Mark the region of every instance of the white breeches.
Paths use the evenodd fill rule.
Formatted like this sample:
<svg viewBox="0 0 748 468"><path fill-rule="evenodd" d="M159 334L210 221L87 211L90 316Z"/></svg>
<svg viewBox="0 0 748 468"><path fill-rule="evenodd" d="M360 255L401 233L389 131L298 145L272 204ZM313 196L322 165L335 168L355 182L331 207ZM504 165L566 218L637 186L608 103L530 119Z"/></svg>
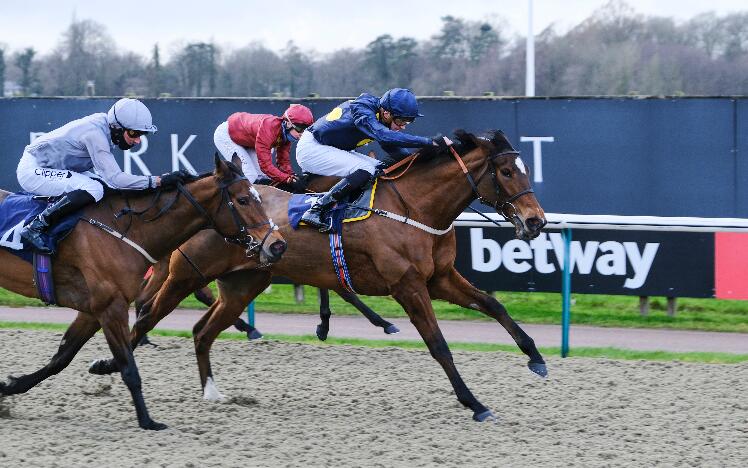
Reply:
<svg viewBox="0 0 748 468"><path fill-rule="evenodd" d="M369 157L354 150L348 151L319 143L310 131L304 131L296 147L296 161L304 172L321 175L345 177L359 169L363 169L373 175L378 163L376 159Z"/></svg>
<svg viewBox="0 0 748 468"><path fill-rule="evenodd" d="M104 192L104 186L98 181L93 179L84 173L80 173L67 170L44 168L38 165L34 156L25 151L17 167L17 179L23 190L34 194L46 196L58 196L76 190L84 190L93 196L97 202L103 198Z"/></svg>
<svg viewBox="0 0 748 468"><path fill-rule="evenodd" d="M259 178L268 178L261 170L258 163L256 152L252 149L248 149L237 144L231 139L228 130L228 122L224 122L217 127L214 133L214 143L218 150L226 160L231 161L234 153L238 155L242 162L242 170L249 181L253 183Z"/></svg>

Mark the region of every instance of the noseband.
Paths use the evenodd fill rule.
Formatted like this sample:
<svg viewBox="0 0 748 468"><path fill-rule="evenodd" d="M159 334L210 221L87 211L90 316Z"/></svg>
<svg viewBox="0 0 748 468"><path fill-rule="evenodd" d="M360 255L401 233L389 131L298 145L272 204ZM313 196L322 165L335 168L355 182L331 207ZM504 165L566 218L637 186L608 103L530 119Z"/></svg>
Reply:
<svg viewBox="0 0 748 468"><path fill-rule="evenodd" d="M495 211L503 216L505 220L512 222L518 215L518 211L513 203L521 197L535 192L532 188L528 188L508 197L504 200L500 201L502 197L501 188L497 181L494 160L499 157L510 155L518 156L520 153L514 150L505 151L489 156L488 171L483 172L478 178L477 183L473 178L457 151L450 144L449 149L457 161L471 186L476 197L481 204L494 208ZM479 193L477 185L487 173L491 174L491 178L497 198L496 202L492 203L488 201ZM507 209L512 210L507 213Z"/></svg>
<svg viewBox="0 0 748 468"><path fill-rule="evenodd" d="M177 190L208 220L208 227L214 229L228 242L247 247L246 253L248 257L255 254L264 244L275 228L272 222L268 219L267 221L251 225L247 225L240 216L236 207L228 192L228 187L247 178L243 176L239 176L218 186L221 191L221 202L218 212L224 204L228 207L238 231L238 234L231 236L227 235L220 230L214 220L204 207L195 199L183 184L177 183ZM268 224L269 227L262 240L258 241L248 230L260 227Z"/></svg>

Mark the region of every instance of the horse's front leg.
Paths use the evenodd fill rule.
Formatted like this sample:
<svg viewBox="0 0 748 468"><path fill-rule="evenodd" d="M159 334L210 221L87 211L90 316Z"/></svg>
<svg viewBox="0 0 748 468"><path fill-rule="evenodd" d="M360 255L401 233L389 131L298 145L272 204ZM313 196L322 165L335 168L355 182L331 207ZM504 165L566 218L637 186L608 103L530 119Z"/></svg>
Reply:
<svg viewBox="0 0 748 468"><path fill-rule="evenodd" d="M218 298L208 311L193 328L193 336L200 377L204 398L211 400L220 399L222 396L215 385L210 359L210 350L214 341L219 334L234 323L248 304L270 284L271 272L262 271L240 270L221 277L217 282L219 293Z"/></svg>
<svg viewBox="0 0 748 468"><path fill-rule="evenodd" d="M203 280L194 278L184 279L175 279L169 277L151 299L142 303L135 323L130 333L130 345L133 350L141 343L144 337L165 317L175 310L179 303L189 295ZM89 367L89 373L100 375L108 375L121 370L116 360L111 358L95 360Z"/></svg>
<svg viewBox="0 0 748 468"><path fill-rule="evenodd" d="M77 316L65 333L60 343L58 350L47 365L34 373L18 377L9 376L7 383L0 383L0 395L8 395L24 393L52 375L56 374L66 368L80 349L100 328L98 320L79 311Z"/></svg>
<svg viewBox="0 0 748 468"><path fill-rule="evenodd" d="M383 328L385 334L395 334L400 332L399 328L393 324L385 320L360 300L356 294L343 290L338 293L342 299L352 305L370 321L375 326Z"/></svg>
<svg viewBox="0 0 748 468"><path fill-rule="evenodd" d="M528 368L535 373L542 377L547 377L547 367L533 340L509 315L505 307L494 298L474 287L452 267L446 274L436 276L429 282L428 286L432 299L442 299L460 306L480 311L498 321L512 337L520 349L529 357Z"/></svg>
<svg viewBox="0 0 748 468"><path fill-rule="evenodd" d="M99 318L104 334L117 366L121 373L122 379L130 391L136 411L139 426L144 429L151 430L160 430L165 429L167 425L156 422L150 417L143 398L141 379L135 361L130 343L130 335L128 325L128 302L123 298L118 298L113 300Z"/></svg>
<svg viewBox="0 0 748 468"><path fill-rule="evenodd" d="M473 411L473 419L477 421L495 420L494 414L486 407L478 401L466 385L457 370L447 343L440 330L434 314L429 293L424 280L411 266L396 285L391 288L392 295L403 307L409 316L411 321L418 331L427 345L432 357L442 366L450 381L459 402Z"/></svg>

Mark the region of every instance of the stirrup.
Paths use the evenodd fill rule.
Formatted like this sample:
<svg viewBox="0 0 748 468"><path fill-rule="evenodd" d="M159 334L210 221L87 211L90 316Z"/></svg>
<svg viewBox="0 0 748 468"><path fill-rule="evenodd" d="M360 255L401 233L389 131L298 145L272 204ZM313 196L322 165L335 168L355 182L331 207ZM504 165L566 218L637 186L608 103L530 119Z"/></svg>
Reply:
<svg viewBox="0 0 748 468"><path fill-rule="evenodd" d="M320 218L322 222L320 226L318 228L319 232L324 233L330 232L332 230L333 226L333 221L331 215L329 218L329 224L324 223L324 221Z"/></svg>

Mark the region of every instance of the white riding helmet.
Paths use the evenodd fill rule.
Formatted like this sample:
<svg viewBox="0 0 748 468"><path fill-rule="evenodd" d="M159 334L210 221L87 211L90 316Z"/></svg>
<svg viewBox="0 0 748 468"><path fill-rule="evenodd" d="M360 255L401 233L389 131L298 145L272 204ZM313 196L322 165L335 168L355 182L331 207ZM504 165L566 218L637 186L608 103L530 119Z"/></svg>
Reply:
<svg viewBox="0 0 748 468"><path fill-rule="evenodd" d="M117 127L145 132L154 133L157 131L157 127L152 123L152 117L150 112L146 106L140 101L136 99L124 98L117 101L109 110L107 114L107 120L109 124Z"/></svg>

